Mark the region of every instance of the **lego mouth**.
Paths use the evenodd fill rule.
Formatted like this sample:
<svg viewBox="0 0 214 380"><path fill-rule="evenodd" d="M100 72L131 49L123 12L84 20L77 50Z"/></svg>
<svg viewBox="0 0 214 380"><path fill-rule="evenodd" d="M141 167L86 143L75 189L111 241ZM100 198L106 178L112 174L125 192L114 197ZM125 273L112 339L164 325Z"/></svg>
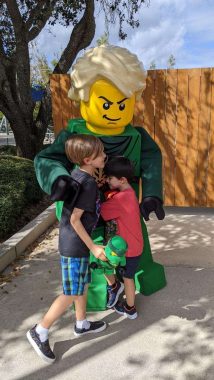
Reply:
<svg viewBox="0 0 214 380"><path fill-rule="evenodd" d="M121 119L122 118L113 119L106 116L108 115L103 115L103 119L104 118L110 121L117 121Z"/></svg>

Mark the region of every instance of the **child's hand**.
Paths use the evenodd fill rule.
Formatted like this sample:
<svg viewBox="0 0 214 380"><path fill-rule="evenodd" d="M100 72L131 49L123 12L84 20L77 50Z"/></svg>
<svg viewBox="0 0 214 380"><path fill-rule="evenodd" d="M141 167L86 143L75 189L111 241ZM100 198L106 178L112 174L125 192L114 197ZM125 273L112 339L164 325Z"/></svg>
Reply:
<svg viewBox="0 0 214 380"><path fill-rule="evenodd" d="M102 260L103 261L107 261L107 259L105 255L104 247L99 245L95 245L95 243L91 249L92 254L98 259Z"/></svg>

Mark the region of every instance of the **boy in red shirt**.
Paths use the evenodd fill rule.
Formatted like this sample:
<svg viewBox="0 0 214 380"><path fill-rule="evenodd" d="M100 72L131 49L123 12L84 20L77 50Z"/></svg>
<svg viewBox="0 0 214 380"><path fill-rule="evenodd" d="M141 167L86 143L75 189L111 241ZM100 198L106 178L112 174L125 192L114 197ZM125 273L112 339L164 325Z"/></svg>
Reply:
<svg viewBox="0 0 214 380"><path fill-rule="evenodd" d="M105 275L108 283L108 300L107 307L110 308L114 307L115 311L131 319L135 319L137 316L137 312L135 306L135 288L134 277L138 267L140 256L143 250L143 238L140 217L139 203L136 196L135 192L131 186L130 183L134 176L134 169L129 159L120 156L112 158L106 165L104 170L107 177L107 182L111 190L119 190L113 194L113 196L101 205L101 216L106 221L112 220L116 221L117 229L116 233L124 238L128 244L128 249L126 253L126 267L124 275L123 274L124 285L117 280L116 281L115 275ZM124 288L125 287L126 303L119 303L118 299Z"/></svg>

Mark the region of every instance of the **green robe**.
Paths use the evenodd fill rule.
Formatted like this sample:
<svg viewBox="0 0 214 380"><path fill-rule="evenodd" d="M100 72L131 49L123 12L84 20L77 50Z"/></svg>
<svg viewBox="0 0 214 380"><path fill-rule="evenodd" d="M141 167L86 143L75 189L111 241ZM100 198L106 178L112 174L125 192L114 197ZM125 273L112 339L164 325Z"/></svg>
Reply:
<svg viewBox="0 0 214 380"><path fill-rule="evenodd" d="M127 157L135 163L136 173L137 176L141 176L143 185L143 198L150 196L155 196L162 200L162 161L161 152L158 146L146 131L146 130L140 127L133 128L131 125L128 125L122 134L115 136L107 136L96 134L95 135L100 138L104 144L105 152L114 155L123 155ZM81 119L74 119L69 121L67 129L60 132L53 144L38 154L35 159L35 168L38 181L41 187L46 193L51 194L51 187L56 178L60 175L69 175L69 171L72 167L65 154L65 142L71 134L76 133L93 134L93 133L87 129L85 120Z"/></svg>
<svg viewBox="0 0 214 380"><path fill-rule="evenodd" d="M134 127L129 124L125 128L124 132L120 135L112 136L96 134L87 129L85 120L81 119L74 119L69 121L67 129L60 132L53 144L38 154L35 159L35 168L38 181L41 187L46 193L51 194L51 189L54 182L59 175L70 175L73 166L66 157L65 152L65 142L73 133L93 134L100 138L103 143L106 155L122 155L128 158L134 163L135 169L135 176L142 179L142 197L157 197L162 200L162 159L161 152L158 146L143 127ZM144 248L138 273L136 274L135 279L136 288L146 296L162 288L166 283L163 266L153 261L146 227L142 217L141 219L144 241ZM88 310L101 310L106 308L99 305L101 304L94 305L94 299L104 291L98 287L98 283L102 283L101 277L94 274L93 283L89 288L88 306ZM62 202L59 202L57 212L59 218L62 207ZM138 184L132 184L138 195ZM96 238L102 232L98 230L93 237ZM91 298L90 295L90 287L91 289Z"/></svg>

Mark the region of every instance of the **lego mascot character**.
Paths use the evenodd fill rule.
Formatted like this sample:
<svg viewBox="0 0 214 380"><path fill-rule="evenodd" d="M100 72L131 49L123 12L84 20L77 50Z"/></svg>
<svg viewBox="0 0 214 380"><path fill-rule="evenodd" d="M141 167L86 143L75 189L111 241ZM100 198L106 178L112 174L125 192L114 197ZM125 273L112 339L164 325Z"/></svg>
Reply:
<svg viewBox="0 0 214 380"><path fill-rule="evenodd" d="M105 153L109 156L124 156L130 159L134 165L137 182L132 184L138 196L139 183L142 179L142 201L140 205L142 216L142 225L144 241L144 248L138 272L135 276L136 289L146 295L150 294L164 287L166 283L164 269L161 265L153 261L146 227L143 218L147 221L151 212L155 212L158 219L163 219L165 215L163 210L162 193L162 161L160 149L143 127L134 127L130 124L133 118L135 101L139 99L146 85L146 73L141 63L136 56L124 48L108 45L102 45L87 51L84 56L78 59L71 73L71 88L68 95L71 99L80 102L80 111L83 118L70 120L66 130L61 131L52 145L38 154L35 159L35 167L38 180L43 190L49 194L54 201L62 201L72 196L73 192L72 180L69 174L73 167L66 157L65 152L65 142L71 134L78 133L93 134L100 138L105 148ZM97 298L96 291L90 297L90 289L98 289L98 293L101 294L101 284L104 280L104 276L93 277L93 282L89 287L89 299ZM62 203L58 202L56 215L60 218ZM97 181L100 185L103 181L102 173L97 173ZM102 231L101 225L94 234L94 238L98 237ZM100 304L96 309L105 309Z"/></svg>

